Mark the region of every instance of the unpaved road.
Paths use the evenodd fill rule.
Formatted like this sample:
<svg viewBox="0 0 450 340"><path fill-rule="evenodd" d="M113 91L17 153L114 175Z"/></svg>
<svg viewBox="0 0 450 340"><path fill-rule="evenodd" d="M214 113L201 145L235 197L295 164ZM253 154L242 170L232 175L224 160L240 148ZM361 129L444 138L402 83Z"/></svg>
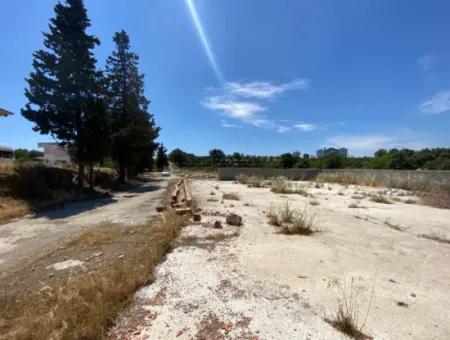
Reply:
<svg viewBox="0 0 450 340"><path fill-rule="evenodd" d="M450 211L396 201L395 193L383 192L394 203L386 204L373 202L361 193L380 193L381 189L331 184L317 187L312 183L299 183L314 198L297 195L277 195L264 188L248 188L240 184L212 181L193 181L192 193L202 211L202 223L186 227L178 240L179 244L158 268L155 282L137 292L133 305L118 320L109 337L115 339L337 339L346 338L323 319L336 313L338 299L343 297L336 283L348 294L353 279L357 300L359 323L363 322L367 308L369 312L364 332L376 339L450 339L450 245L419 237L423 233L436 232L450 239ZM270 204L280 204L286 201L294 208L309 207L311 213L317 214L316 223L321 231L311 236L281 235L268 222L266 215ZM242 227L225 226L225 214L230 211L237 212L245 218ZM222 194L232 192L240 195L240 200L222 200ZM218 220L223 223L223 229L214 229L210 223ZM387 223L400 229L389 227Z"/></svg>
<svg viewBox="0 0 450 340"><path fill-rule="evenodd" d="M0 275L24 262L45 251L57 247L62 242L67 242L72 236L89 227L107 224L118 224L131 226L145 223L152 215L156 214L155 209L163 196L168 183L167 178L153 178L145 177L148 181L127 191L116 193L111 197L68 204L64 208L41 213L34 216L17 220L0 226Z"/></svg>

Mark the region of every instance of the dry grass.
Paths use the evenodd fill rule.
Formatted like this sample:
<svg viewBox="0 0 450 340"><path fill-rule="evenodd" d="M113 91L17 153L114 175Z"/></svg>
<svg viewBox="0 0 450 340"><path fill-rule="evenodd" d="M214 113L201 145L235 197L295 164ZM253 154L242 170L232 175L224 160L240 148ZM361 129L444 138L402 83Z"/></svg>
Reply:
<svg viewBox="0 0 450 340"><path fill-rule="evenodd" d="M372 303L375 285L374 285L369 298L366 311L363 316L361 309L363 299L366 292L365 288L357 285L353 276L348 287L345 282L336 279L329 282L329 288L336 288L339 294L338 301L338 311L331 317L325 317L325 321L326 321L339 331L354 339L360 340L367 339L372 339L372 337L364 333L364 330L367 319Z"/></svg>
<svg viewBox="0 0 450 340"><path fill-rule="evenodd" d="M34 164L7 162L0 162L0 222L13 218L59 206L67 202L78 201L105 195L103 189L113 188L115 175L114 170L102 169L96 169L95 182L97 189L96 191L84 190L78 190L72 180L74 172L70 169L43 166L39 164Z"/></svg>
<svg viewBox="0 0 450 340"><path fill-rule="evenodd" d="M450 183L441 181L441 182L431 180L427 175L421 178L407 177L403 171L394 171L390 174L377 176L373 174L366 174L362 171L360 174L352 172L321 173L317 176L316 181L323 182L346 184L363 185L378 187L398 188L417 192L420 197L423 204L439 208L450 209Z"/></svg>
<svg viewBox="0 0 450 340"><path fill-rule="evenodd" d="M307 191L302 188L294 187L293 187L285 177L278 177L271 181L271 191L275 193L282 194L299 194L306 197L309 196Z"/></svg>
<svg viewBox="0 0 450 340"><path fill-rule="evenodd" d="M292 235L290 234L310 235L319 230L315 226L315 220L316 216L310 212L306 203L302 210L294 209L291 208L288 201L284 201L281 205L277 206L272 205L269 209L267 216L270 224L279 228L278 231L283 234Z"/></svg>
<svg viewBox="0 0 450 340"><path fill-rule="evenodd" d="M290 235L296 234L299 235L310 235L318 231L315 225L315 220L316 216L310 213L306 204L304 209L300 211L295 211L292 219L292 223L287 224L283 224L280 229L280 233Z"/></svg>
<svg viewBox="0 0 450 340"><path fill-rule="evenodd" d="M275 206L276 205L271 205L267 214L267 216L269 219L269 224L276 226L280 226L285 223L291 223L293 219L294 215L294 210L292 210L288 201L284 201L281 205Z"/></svg>
<svg viewBox="0 0 450 340"><path fill-rule="evenodd" d="M385 196L381 195L377 195L373 194L375 195L370 195L370 200L377 203L388 204L392 204L392 202L388 200Z"/></svg>
<svg viewBox="0 0 450 340"><path fill-rule="evenodd" d="M265 186L264 180L263 178L256 176L250 176L243 174L241 174L236 177L236 178L239 183L247 185L249 187L261 188Z"/></svg>
<svg viewBox="0 0 450 340"><path fill-rule="evenodd" d="M388 220L390 219L386 219L384 222L384 224L390 228L398 231L402 231L403 233L404 229L405 228L403 228L398 224L393 223Z"/></svg>
<svg viewBox="0 0 450 340"><path fill-rule="evenodd" d="M20 217L32 212L32 209L27 202L19 199L15 199L10 197L0 197L0 222L8 220L13 218Z"/></svg>
<svg viewBox="0 0 450 340"><path fill-rule="evenodd" d="M449 244L450 244L450 239L443 234L434 232L429 232L431 233L423 234L419 234L418 236L422 238L424 238L435 241L440 243Z"/></svg>
<svg viewBox="0 0 450 340"><path fill-rule="evenodd" d="M106 261L89 268L89 272L82 272L75 275L66 275L60 279L44 280L40 289L29 289L23 293L12 295L4 295L0 297L0 332L8 338L21 339L98 339L104 337L108 328L136 290L153 279L153 269L171 248L172 242L178 234L186 219L169 210L157 221L133 228L133 233L119 226L104 226L97 230L84 231L65 245L65 251L72 249L75 255L83 249L93 250L104 249L105 254L114 253L113 246L122 243L126 245L123 258L118 259L113 257L111 261Z"/></svg>
<svg viewBox="0 0 450 340"><path fill-rule="evenodd" d="M352 203L347 206L350 208L362 208L362 206L360 206L356 203Z"/></svg>
<svg viewBox="0 0 450 340"><path fill-rule="evenodd" d="M240 196L236 193L223 193L223 199L230 200L240 200Z"/></svg>

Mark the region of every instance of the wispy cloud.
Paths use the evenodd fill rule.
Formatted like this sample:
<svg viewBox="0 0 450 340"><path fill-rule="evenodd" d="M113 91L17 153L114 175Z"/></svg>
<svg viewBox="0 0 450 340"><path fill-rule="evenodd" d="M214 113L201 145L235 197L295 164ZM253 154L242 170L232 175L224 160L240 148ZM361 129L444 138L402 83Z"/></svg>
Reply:
<svg viewBox="0 0 450 340"><path fill-rule="evenodd" d="M295 124L293 127L296 129L307 132L312 131L318 128L317 127L317 126L313 124L307 123L298 123L300 124Z"/></svg>
<svg viewBox="0 0 450 340"><path fill-rule="evenodd" d="M423 113L430 114L438 114L449 111L450 109L450 90L445 90L447 91L442 91L435 94L431 99L420 104L419 108Z"/></svg>
<svg viewBox="0 0 450 340"><path fill-rule="evenodd" d="M268 99L272 98L277 95L290 90L306 90L309 86L309 81L306 79L297 79L286 83L276 84L270 82L264 81L242 82L230 82L226 83L225 87L226 91L231 94L248 98L251 97L263 99Z"/></svg>
<svg viewBox="0 0 450 340"><path fill-rule="evenodd" d="M281 133L285 133L291 131L291 128L286 126L280 126L277 128L277 132Z"/></svg>
<svg viewBox="0 0 450 340"><path fill-rule="evenodd" d="M221 124L222 127L227 128L242 128L242 126L236 124L232 124L224 121L222 121Z"/></svg>
<svg viewBox="0 0 450 340"><path fill-rule="evenodd" d="M432 54L428 54L423 56L422 56L417 59L417 63L422 70L426 72L426 71L430 71L433 67L435 63L436 59L434 55Z"/></svg>
<svg viewBox="0 0 450 340"><path fill-rule="evenodd" d="M265 81L241 82L229 82L219 91L218 95L208 96L200 103L208 109L219 112L222 116L231 119L260 128L272 129L280 133L286 133L294 130L301 131L311 131L317 128L314 124L306 123L300 123L294 124L288 120L277 120L272 118L267 115L268 110L267 105L264 101L270 99L283 92L296 89L300 89L305 90L308 86L308 81L305 79L296 79L292 81L280 84L275 84ZM222 127L236 127L235 125L222 121Z"/></svg>
<svg viewBox="0 0 450 340"><path fill-rule="evenodd" d="M259 117L257 114L266 110L266 108L257 103L241 101L237 101L232 99L228 99L223 96L215 96L211 97L207 97L205 101L202 102L202 105L209 109L221 111L224 115L230 118L243 120L245 121L249 121L253 119L257 119Z"/></svg>

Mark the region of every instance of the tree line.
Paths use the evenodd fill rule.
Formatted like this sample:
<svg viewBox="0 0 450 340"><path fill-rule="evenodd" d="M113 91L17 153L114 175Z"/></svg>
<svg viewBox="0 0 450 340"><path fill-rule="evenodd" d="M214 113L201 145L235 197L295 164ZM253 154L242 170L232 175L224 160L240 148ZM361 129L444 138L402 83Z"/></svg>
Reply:
<svg viewBox="0 0 450 340"><path fill-rule="evenodd" d="M430 170L450 170L450 148L442 148L424 149L417 151L406 149L392 149L388 150L382 149L376 151L373 157L345 157L338 154L332 154L328 156L319 158L311 156L306 153L302 155L300 152L284 153L277 156L266 156L246 155L237 152L227 155L221 149L214 149L210 151L208 156L197 156L177 148L171 151L168 157L171 163L180 168L206 168L229 167L250 167L273 168L332 168L334 169L349 168L387 169L406 170L425 169Z"/></svg>
<svg viewBox="0 0 450 340"><path fill-rule="evenodd" d="M33 129L42 134L49 134L68 147L72 157L78 165L78 175L80 188L84 186L86 165L90 173L89 179L92 187L93 166L107 157L111 158L118 167L120 183L125 181L127 175L133 175L145 168L152 167L153 154L158 145L155 141L159 134L160 129L155 123L153 115L149 111L149 101L144 94L144 75L140 73L138 68L139 58L130 48L130 39L125 31L116 32L113 37L115 48L107 59L105 69L99 69L93 51L100 43L99 39L87 33L87 29L91 26L83 0L66 0L64 4L58 2L54 9L55 15L49 22L49 32L44 33L44 47L33 53L32 72L26 80L28 85L24 92L28 101L21 112L24 117L35 124Z"/></svg>

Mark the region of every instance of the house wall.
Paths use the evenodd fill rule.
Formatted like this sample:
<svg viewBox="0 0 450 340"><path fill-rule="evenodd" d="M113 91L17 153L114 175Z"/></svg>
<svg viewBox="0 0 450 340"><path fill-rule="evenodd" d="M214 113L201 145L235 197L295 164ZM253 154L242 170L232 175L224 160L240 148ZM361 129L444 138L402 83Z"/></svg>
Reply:
<svg viewBox="0 0 450 340"><path fill-rule="evenodd" d="M71 163L71 159L68 152L67 147L58 145L57 143L41 143L38 145L44 149L44 153L43 160L45 164L67 163Z"/></svg>

